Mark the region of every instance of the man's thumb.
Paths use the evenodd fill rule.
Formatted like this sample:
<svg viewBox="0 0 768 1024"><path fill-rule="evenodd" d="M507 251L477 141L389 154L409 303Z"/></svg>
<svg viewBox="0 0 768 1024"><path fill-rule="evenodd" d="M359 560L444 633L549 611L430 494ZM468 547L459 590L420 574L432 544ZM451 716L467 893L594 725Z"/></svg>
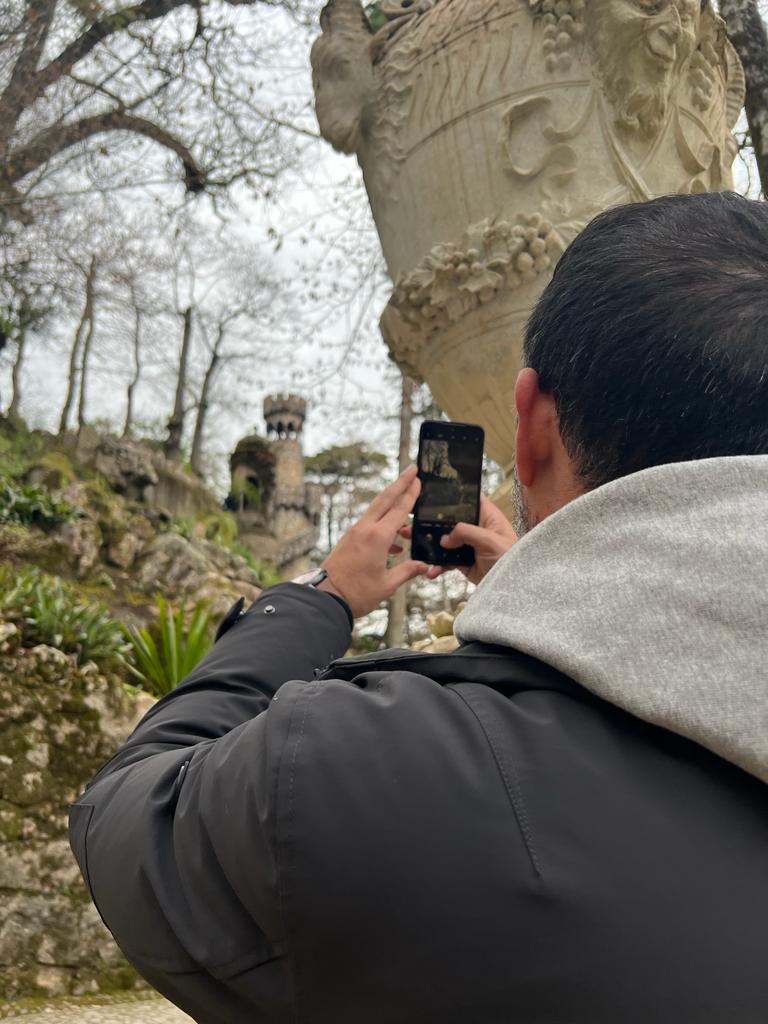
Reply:
<svg viewBox="0 0 768 1024"><path fill-rule="evenodd" d="M393 567L388 573L388 581L393 593L401 586L416 577L427 573L429 566L425 563L413 560L409 560Z"/></svg>
<svg viewBox="0 0 768 1024"><path fill-rule="evenodd" d="M463 523L459 523L454 528L450 534L443 535L440 542L442 547L450 549L457 548L467 544L475 546L483 540L486 532L483 528L471 524Z"/></svg>

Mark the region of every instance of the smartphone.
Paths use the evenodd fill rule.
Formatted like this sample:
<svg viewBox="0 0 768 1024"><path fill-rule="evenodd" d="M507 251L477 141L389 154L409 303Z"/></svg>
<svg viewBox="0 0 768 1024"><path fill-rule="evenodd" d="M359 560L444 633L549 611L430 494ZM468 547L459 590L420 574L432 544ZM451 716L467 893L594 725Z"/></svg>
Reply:
<svg viewBox="0 0 768 1024"><path fill-rule="evenodd" d="M484 438L483 428L477 425L443 421L424 421L420 430L417 466L422 489L414 509L412 528L412 558L430 564L445 566L471 566L475 560L474 548L467 545L454 549L444 549L440 543L441 536L450 532L458 522L478 523Z"/></svg>

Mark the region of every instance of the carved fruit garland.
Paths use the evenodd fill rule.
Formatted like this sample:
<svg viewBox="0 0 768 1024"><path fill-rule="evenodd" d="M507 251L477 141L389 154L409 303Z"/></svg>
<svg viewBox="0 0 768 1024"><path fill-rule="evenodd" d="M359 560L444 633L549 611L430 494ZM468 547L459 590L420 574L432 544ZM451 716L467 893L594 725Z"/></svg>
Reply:
<svg viewBox="0 0 768 1024"><path fill-rule="evenodd" d="M390 302L407 322L418 328L437 329L460 319L474 308L491 300L501 289L513 289L530 282L549 269L565 249L567 242L556 228L539 213L519 218L517 223L486 219L468 228L458 246L451 243L436 245L414 270L398 279Z"/></svg>

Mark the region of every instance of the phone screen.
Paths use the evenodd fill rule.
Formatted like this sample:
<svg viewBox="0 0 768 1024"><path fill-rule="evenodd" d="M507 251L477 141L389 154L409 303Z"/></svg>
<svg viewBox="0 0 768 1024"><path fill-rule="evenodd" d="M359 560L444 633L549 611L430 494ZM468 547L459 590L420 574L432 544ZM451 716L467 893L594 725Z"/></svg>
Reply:
<svg viewBox="0 0 768 1024"><path fill-rule="evenodd" d="M475 551L467 545L457 549L444 549L440 544L440 538L451 531L458 522L478 523L484 436L483 428L475 425L438 421L427 421L421 426L418 460L418 471L422 487L414 513L412 540L412 558L435 565L473 565Z"/></svg>

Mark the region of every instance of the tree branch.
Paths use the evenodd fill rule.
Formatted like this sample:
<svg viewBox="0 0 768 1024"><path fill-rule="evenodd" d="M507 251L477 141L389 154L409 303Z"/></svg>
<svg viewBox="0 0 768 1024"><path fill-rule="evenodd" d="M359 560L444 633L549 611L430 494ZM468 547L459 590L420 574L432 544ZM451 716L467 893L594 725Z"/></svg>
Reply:
<svg viewBox="0 0 768 1024"><path fill-rule="evenodd" d="M182 142L158 125L146 119L118 110L113 110L81 119L73 123L53 127L41 133L26 146L15 152L6 163L6 182L14 184L46 163L55 156L95 135L113 131L128 131L147 137L175 153L181 161L184 168L185 186L189 192L198 192L204 189L207 182L206 173L197 163L191 152Z"/></svg>
<svg viewBox="0 0 768 1024"><path fill-rule="evenodd" d="M193 0L144 0L139 4L116 11L95 22L45 67L39 70L30 84L27 99L28 104L41 95L43 91L66 74L80 61L109 36L122 31L134 24L156 20L163 17L175 9L186 6L195 7Z"/></svg>
<svg viewBox="0 0 768 1024"><path fill-rule="evenodd" d="M0 99L0 140L5 141L19 117L21 112L28 103L29 90L42 54L55 11L56 0L28 0L25 18L27 23L26 33L7 85Z"/></svg>
<svg viewBox="0 0 768 1024"><path fill-rule="evenodd" d="M87 56L105 39L134 25L156 20L181 7L189 7L199 12L199 0L143 0L138 4L120 9L96 21L45 67L40 69L29 84L26 101L28 105L36 99L51 85L70 72L73 67ZM258 2L271 6L280 6L280 0L224 0L230 6L253 6ZM41 2L55 4L52 0L35 0Z"/></svg>

